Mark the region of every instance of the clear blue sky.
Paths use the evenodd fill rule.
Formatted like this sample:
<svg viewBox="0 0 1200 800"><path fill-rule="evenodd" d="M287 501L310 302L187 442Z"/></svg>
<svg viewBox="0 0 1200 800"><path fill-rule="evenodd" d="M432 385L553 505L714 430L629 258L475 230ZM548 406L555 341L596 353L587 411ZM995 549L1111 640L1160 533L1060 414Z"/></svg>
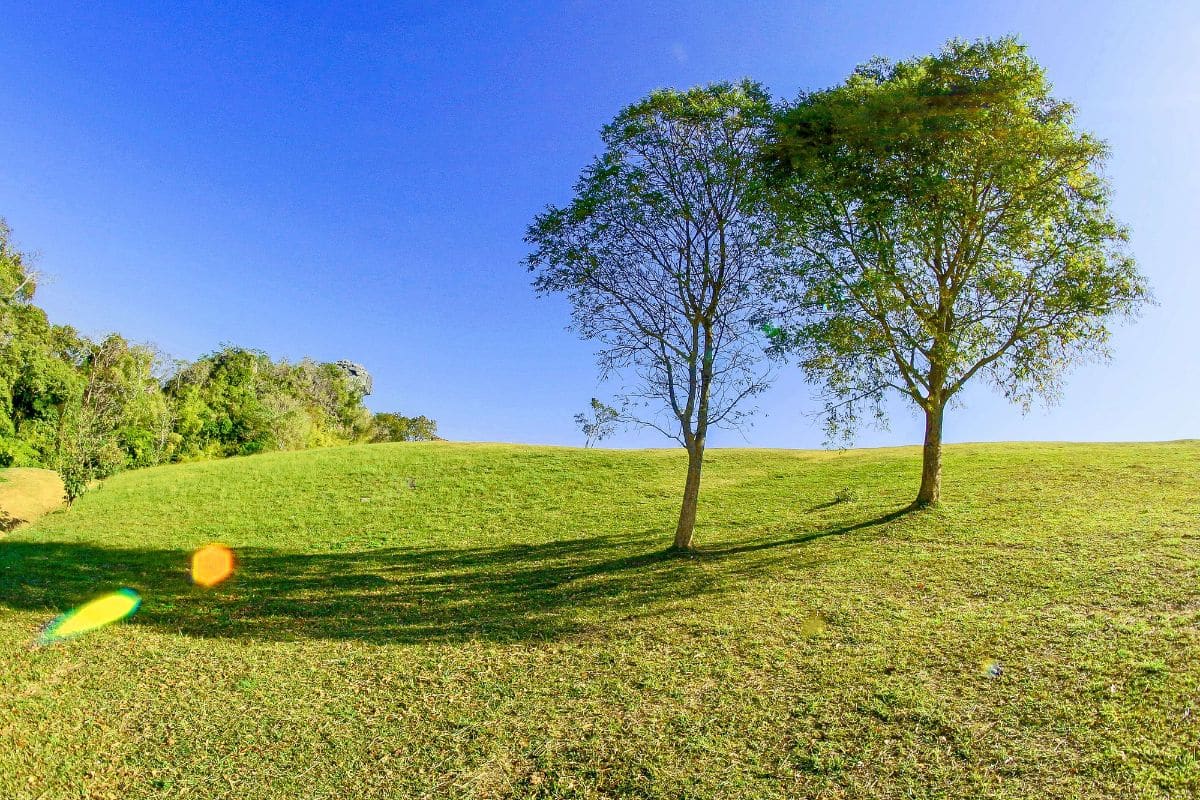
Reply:
<svg viewBox="0 0 1200 800"><path fill-rule="evenodd" d="M590 346L570 335L565 302L535 298L521 264L524 227L545 204L566 202L577 173L597 151L599 128L623 106L654 88L752 76L781 97L832 84L874 54L898 58L934 51L947 38L1019 34L1048 71L1059 95L1078 103L1082 125L1111 142L1116 210L1133 231L1133 249L1162 303L1115 337L1115 361L1074 371L1060 405L1023 416L983 385L972 387L947 419L947 440L1140 440L1200 437L1200 200L1200 2L1026 2L716 3L595 2L386 5L325 4L136 4L7 4L0 27L0 212L51 278L38 297L53 319L94 335L113 330L189 359L229 341L289 358L354 359L374 374L373 408L434 415L448 439L579 444L571 416L598 393ZM753 429L714 436L713 445L820 447L810 394L794 369L783 369ZM861 446L914 443L921 437L916 417L898 404L891 430L860 435ZM617 446L668 446L660 435L648 430L618 437Z"/></svg>

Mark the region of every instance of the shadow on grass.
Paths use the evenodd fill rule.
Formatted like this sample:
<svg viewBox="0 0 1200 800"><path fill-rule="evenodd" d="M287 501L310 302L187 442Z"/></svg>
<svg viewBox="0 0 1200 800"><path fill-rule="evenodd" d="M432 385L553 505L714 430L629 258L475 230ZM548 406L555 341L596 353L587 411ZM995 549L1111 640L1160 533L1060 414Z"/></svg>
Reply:
<svg viewBox="0 0 1200 800"><path fill-rule="evenodd" d="M667 550L629 553L642 542L600 537L530 545L466 548L384 548L355 552L297 553L258 548L239 549L236 576L211 591L193 587L189 580L189 554L183 551L109 548L73 543L0 541L0 607L44 611L48 619L97 595L127 585L143 595L143 605L131 623L194 636L267 640L352 639L380 643L446 642L477 638L495 641L538 641L583 633L600 624L667 612L666 605L721 593L746 578L738 571L698 567L697 561L738 560L745 554L865 529L900 517L901 511L866 522L813 532L781 540L696 552L697 559L681 558ZM819 560L789 559L793 568L809 568Z"/></svg>
<svg viewBox="0 0 1200 800"><path fill-rule="evenodd" d="M802 544L826 537L841 535L886 524L918 511L917 507L910 505L869 520L850 525L809 532L791 538L753 543L723 548L699 550L698 554L705 556L728 556L777 548L785 546Z"/></svg>

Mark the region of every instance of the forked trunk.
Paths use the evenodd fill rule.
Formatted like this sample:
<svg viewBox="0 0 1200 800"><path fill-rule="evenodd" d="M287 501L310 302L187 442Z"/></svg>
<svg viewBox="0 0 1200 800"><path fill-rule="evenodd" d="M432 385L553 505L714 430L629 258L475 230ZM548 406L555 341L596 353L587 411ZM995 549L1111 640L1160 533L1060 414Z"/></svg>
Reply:
<svg viewBox="0 0 1200 800"><path fill-rule="evenodd" d="M692 549L692 542L697 510L703 455L703 443L696 443L688 448L689 455L687 476L681 509L674 541L674 549L686 551Z"/></svg>
<svg viewBox="0 0 1200 800"><path fill-rule="evenodd" d="M922 479L915 505L919 507L934 505L940 501L940 491L942 448L942 427L944 411L944 405L930 405L926 412L926 423L923 453Z"/></svg>

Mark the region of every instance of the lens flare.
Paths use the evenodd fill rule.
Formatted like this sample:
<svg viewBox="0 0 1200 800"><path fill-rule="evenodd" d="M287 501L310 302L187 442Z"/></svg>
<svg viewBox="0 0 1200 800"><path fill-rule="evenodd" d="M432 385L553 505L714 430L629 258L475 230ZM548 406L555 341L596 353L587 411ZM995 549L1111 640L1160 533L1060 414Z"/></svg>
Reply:
<svg viewBox="0 0 1200 800"><path fill-rule="evenodd" d="M197 550L193 555L191 572L194 583L203 587L210 588L222 582L232 575L235 567L234 553L227 547L221 544L211 544Z"/></svg>
<svg viewBox="0 0 1200 800"><path fill-rule="evenodd" d="M1004 670L1003 666L997 661L990 659L986 659L980 662L980 669L981 673L988 677L997 678L1003 674Z"/></svg>
<svg viewBox="0 0 1200 800"><path fill-rule="evenodd" d="M810 637L821 634L825 629L826 625L824 620L818 612L813 611L805 618L800 627L800 631L803 636Z"/></svg>
<svg viewBox="0 0 1200 800"><path fill-rule="evenodd" d="M124 619L136 612L142 600L136 591L127 588L123 588L93 600L59 617L46 626L40 637L40 643L45 645L71 638Z"/></svg>

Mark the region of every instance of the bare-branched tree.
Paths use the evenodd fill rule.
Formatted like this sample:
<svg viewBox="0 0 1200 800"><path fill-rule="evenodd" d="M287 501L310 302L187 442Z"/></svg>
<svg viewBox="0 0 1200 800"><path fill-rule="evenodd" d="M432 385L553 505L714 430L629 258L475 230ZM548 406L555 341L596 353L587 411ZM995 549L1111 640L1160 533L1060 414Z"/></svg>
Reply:
<svg viewBox="0 0 1200 800"><path fill-rule="evenodd" d="M601 344L597 360L603 376L619 375L627 381L621 396L622 420L652 427L682 444L688 452L688 472L673 546L684 551L692 547L705 443L712 426L736 426L747 413L740 404L766 387L761 336L753 321L760 310L755 288L759 270L774 258L757 152L771 113L770 98L758 84L716 84L686 91L660 90L624 110L601 132L606 150L583 172L569 206L548 209L531 224L526 239L534 248L526 264L538 273L533 285L541 293L564 293L572 304L575 331Z"/></svg>

